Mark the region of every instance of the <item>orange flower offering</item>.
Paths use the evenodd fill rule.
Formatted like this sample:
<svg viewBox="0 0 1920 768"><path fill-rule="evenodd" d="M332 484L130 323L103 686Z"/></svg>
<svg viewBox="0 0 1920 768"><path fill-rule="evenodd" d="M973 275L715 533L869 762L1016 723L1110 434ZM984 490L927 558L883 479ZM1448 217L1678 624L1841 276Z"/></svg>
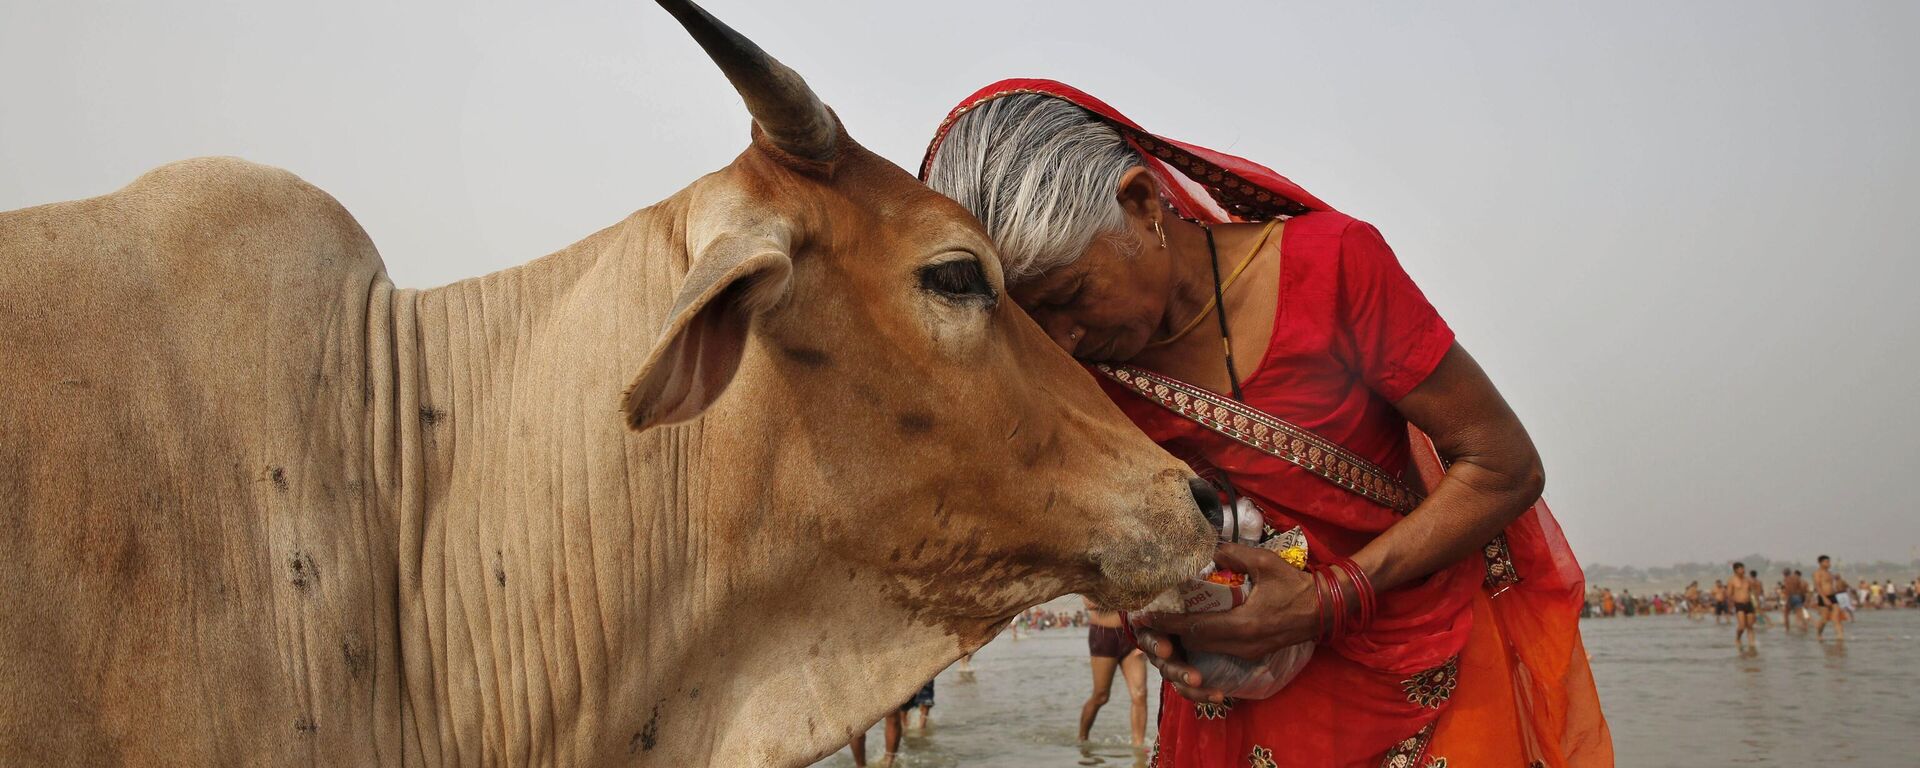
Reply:
<svg viewBox="0 0 1920 768"><path fill-rule="evenodd" d="M1217 570L1204 577L1207 581L1228 586L1239 586L1245 583L1246 579L1245 575L1231 571Z"/></svg>

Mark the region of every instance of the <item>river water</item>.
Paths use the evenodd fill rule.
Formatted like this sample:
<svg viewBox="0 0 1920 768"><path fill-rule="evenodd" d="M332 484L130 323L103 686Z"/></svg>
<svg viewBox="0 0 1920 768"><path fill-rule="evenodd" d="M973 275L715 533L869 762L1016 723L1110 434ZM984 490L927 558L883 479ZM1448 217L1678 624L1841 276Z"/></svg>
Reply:
<svg viewBox="0 0 1920 768"><path fill-rule="evenodd" d="M1781 631L1776 623L1762 629L1758 654L1736 654L1731 627L1673 616L1588 620L1582 625L1620 766L1920 766L1920 610L1863 611L1849 627L1847 643L1818 642L1809 633ZM1075 744L1076 718L1090 686L1084 630L1059 628L1013 639L1004 635L976 654L971 675L952 668L939 675L931 727L924 733L908 731L898 767L1145 766L1144 757L1128 747L1125 686L1116 674L1114 695L1097 722L1090 745ZM868 735L868 756L874 764L883 753L881 729L876 726ZM851 767L850 753L843 748L818 766ZM1158 679L1150 673L1150 713L1158 708Z"/></svg>

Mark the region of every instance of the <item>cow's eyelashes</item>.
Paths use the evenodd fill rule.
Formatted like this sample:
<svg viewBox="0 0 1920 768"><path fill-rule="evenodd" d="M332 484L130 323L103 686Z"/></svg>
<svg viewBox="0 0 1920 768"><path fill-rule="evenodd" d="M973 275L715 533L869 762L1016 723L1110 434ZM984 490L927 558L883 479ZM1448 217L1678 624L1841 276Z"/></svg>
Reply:
<svg viewBox="0 0 1920 768"><path fill-rule="evenodd" d="M997 298L978 259L967 258L948 261L923 267L919 271L920 284L923 289L950 299L962 299L992 302Z"/></svg>

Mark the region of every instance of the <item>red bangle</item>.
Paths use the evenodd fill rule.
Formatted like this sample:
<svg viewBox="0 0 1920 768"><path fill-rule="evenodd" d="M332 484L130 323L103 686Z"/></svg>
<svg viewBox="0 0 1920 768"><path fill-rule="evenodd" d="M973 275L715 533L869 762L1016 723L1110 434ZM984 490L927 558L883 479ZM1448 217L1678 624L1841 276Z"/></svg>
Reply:
<svg viewBox="0 0 1920 768"><path fill-rule="evenodd" d="M1352 631L1360 631L1369 626L1377 614L1377 593L1365 572L1351 558L1343 558L1333 563L1334 567L1347 574L1349 582L1353 585L1359 609L1359 616Z"/></svg>
<svg viewBox="0 0 1920 768"><path fill-rule="evenodd" d="M1345 592L1341 587L1334 567L1323 565L1318 570L1325 580L1330 612L1329 630L1326 634L1326 638L1331 641L1336 641L1346 636L1349 630L1347 601Z"/></svg>

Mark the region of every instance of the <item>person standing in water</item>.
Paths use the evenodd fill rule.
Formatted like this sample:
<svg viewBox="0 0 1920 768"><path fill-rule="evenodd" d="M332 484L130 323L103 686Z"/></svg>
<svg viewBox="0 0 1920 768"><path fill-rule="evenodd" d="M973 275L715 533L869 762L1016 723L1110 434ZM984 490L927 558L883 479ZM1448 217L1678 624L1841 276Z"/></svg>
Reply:
<svg viewBox="0 0 1920 768"><path fill-rule="evenodd" d="M1737 562L1733 564L1733 576L1726 585L1728 602L1735 615L1737 648L1745 648L1745 642L1750 639L1757 651L1757 635L1753 628L1756 612L1753 582L1747 573L1743 563Z"/></svg>
<svg viewBox="0 0 1920 768"><path fill-rule="evenodd" d="M1815 629L1817 637L1824 639L1824 631L1828 623L1834 623L1836 630L1836 639L1844 640L1844 628L1840 611L1840 604L1836 596L1840 588L1837 576L1832 570L1830 558L1826 555L1820 555L1817 560L1818 568L1813 579L1813 585L1816 596L1816 604L1820 611L1820 620Z"/></svg>
<svg viewBox="0 0 1920 768"><path fill-rule="evenodd" d="M1092 693L1083 705L1079 720L1078 741L1083 742L1090 740L1090 731L1101 708L1108 702L1115 668L1121 672L1129 692L1129 711L1132 746L1137 749L1144 749L1147 712L1147 687L1146 662L1133 637L1124 625L1118 612L1105 609L1084 598L1089 624L1088 641L1093 684Z"/></svg>
<svg viewBox="0 0 1920 768"><path fill-rule="evenodd" d="M1783 630L1791 628L1791 621L1796 611L1801 610L1805 603L1806 586L1803 580L1791 569L1783 569L1783 578L1780 591L1783 614ZM1806 622L1803 618L1802 627L1806 629Z"/></svg>

